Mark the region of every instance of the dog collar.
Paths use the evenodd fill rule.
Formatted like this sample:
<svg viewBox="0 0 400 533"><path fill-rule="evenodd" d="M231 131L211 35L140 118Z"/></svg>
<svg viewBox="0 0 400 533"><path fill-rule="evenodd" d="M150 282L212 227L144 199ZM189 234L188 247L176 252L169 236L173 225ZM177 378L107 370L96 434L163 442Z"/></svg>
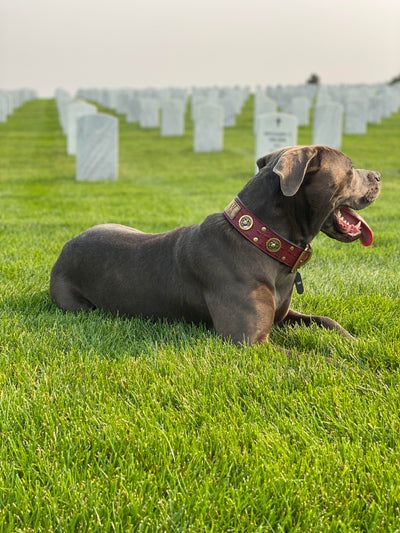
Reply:
<svg viewBox="0 0 400 533"><path fill-rule="evenodd" d="M229 223L250 242L264 253L278 261L290 267L293 273L311 259L312 251L311 245L307 244L306 248L301 248L288 241L270 229L244 206L241 202L237 196L224 210L224 214Z"/></svg>

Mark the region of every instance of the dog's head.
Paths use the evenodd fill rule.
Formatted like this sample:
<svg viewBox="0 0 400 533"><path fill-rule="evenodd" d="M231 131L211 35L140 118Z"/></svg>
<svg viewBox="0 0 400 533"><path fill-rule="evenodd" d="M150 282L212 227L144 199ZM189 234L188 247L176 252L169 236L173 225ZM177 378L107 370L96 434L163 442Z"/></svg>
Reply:
<svg viewBox="0 0 400 533"><path fill-rule="evenodd" d="M378 197L380 190L380 174L374 171L354 169L352 161L340 151L324 146L297 146L283 149L259 159L257 163L260 170L269 166L272 171L279 176L281 193L285 197L293 199L291 205L297 204L296 209L302 208L306 211L304 215L318 223L318 229L333 238L343 242L351 242L359 238L363 246L369 246L373 240L373 233L363 218L353 210L361 210L371 204Z"/></svg>

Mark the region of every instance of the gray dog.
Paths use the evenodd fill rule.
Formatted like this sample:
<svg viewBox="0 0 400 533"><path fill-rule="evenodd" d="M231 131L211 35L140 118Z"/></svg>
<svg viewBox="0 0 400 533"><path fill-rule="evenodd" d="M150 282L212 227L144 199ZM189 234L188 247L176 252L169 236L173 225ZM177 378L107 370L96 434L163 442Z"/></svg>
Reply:
<svg viewBox="0 0 400 533"><path fill-rule="evenodd" d="M380 190L380 174L371 170L355 170L350 159L339 151L323 146L296 146L276 151L258 160L259 171L227 207L224 212L210 215L201 224L180 228L161 234L150 234L118 224L97 225L66 243L52 270L50 286L51 296L61 308L71 311L88 310L98 308L129 316L141 315L154 318L180 319L212 325L219 334L237 344L252 344L267 341L272 325L302 323L308 325L312 323L338 331L345 337L352 336L334 320L324 317L304 315L289 309L294 285L302 287L298 269L311 258L311 240L321 231L338 241L349 242L359 239L366 247L373 242L372 232L364 220L352 210L362 210L376 199Z"/></svg>

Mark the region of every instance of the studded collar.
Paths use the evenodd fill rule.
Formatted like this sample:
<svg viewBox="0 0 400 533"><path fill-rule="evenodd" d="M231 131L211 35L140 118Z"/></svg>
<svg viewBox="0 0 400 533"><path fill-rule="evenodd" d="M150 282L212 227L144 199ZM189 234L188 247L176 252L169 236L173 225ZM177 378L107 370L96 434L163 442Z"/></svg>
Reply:
<svg viewBox="0 0 400 533"><path fill-rule="evenodd" d="M278 261L290 267L293 273L310 259L312 254L312 249L310 243L303 249L293 244L274 232L246 208L241 202L237 196L224 210L224 214L229 223L240 233L255 246L263 252Z"/></svg>

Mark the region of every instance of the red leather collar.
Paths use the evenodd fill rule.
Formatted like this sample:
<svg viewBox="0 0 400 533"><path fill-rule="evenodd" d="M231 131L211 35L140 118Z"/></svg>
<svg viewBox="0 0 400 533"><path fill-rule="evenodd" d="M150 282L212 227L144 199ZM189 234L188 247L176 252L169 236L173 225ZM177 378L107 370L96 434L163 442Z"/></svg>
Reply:
<svg viewBox="0 0 400 533"><path fill-rule="evenodd" d="M286 240L266 226L263 222L253 215L241 202L237 196L224 210L224 214L229 223L240 233L255 246L263 252L278 261L290 267L293 273L311 258L312 252L311 245L308 244L305 249L301 248Z"/></svg>

